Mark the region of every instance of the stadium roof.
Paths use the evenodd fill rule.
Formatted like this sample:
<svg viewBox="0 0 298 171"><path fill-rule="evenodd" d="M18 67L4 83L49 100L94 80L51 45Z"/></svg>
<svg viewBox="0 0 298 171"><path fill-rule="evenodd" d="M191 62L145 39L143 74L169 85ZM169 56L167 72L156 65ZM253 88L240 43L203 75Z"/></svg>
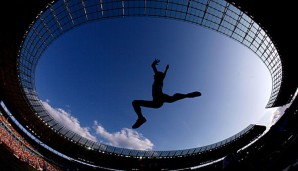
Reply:
<svg viewBox="0 0 298 171"><path fill-rule="evenodd" d="M297 68L295 68L294 51L298 43L297 34L289 21L295 21L295 11L292 4L273 2L268 0L260 2L256 0L247 2L228 0L231 4L225 2L221 0L179 1L145 1L141 0L127 1L82 0L66 1L35 1L31 0L25 1L16 1L6 2L2 6L7 9L1 12L2 25L1 29L2 37L0 41L0 98L19 122L30 130L43 141L56 149L61 149L71 143L74 144L65 150L71 152L75 150L77 146L90 147L102 152L123 155L140 157L140 152L132 150L115 152L115 148L108 146L103 150L104 145L92 142L70 131L52 118L42 106L35 91L34 74L37 62L45 49L56 39L66 31L92 20L115 17L132 16L156 16L166 18L171 18L196 24L215 30L245 45L258 55L270 71L272 78L273 88L267 107L281 106L287 104L297 89L298 82L296 78ZM173 157L180 152L173 152L175 155L165 152L157 152L159 156ZM182 153L190 154L187 149ZM147 156L145 151L142 156ZM243 12L234 7L240 8ZM93 152L85 152L89 154Z"/></svg>
<svg viewBox="0 0 298 171"><path fill-rule="evenodd" d="M226 0L233 4L240 9L248 14L253 17L253 20L257 22L267 33L271 38L277 49L279 54L282 61L283 69L283 78L281 88L278 97L274 103L273 107L282 106L288 103L291 98L294 94L298 86L297 72L298 70L297 66L297 62L295 62L297 51L296 51L298 43L298 34L294 22L297 20L298 14L296 7L292 2L287 2L264 0L260 1L256 0L245 1L233 0Z"/></svg>

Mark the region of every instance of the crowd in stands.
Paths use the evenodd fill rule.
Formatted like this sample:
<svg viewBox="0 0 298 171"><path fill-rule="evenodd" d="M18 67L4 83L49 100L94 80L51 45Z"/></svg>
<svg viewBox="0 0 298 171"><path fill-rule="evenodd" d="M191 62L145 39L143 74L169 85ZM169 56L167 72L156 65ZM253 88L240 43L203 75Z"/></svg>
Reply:
<svg viewBox="0 0 298 171"><path fill-rule="evenodd" d="M200 171L239 171L237 170L246 171L255 171L253 170L262 171L298 171L298 125L297 127L298 119L298 98L296 98L290 107L286 109L284 113L275 124L270 127L268 132L262 136L255 142L251 145L246 148L242 149L232 152L226 156L223 160L195 170Z"/></svg>
<svg viewBox="0 0 298 171"><path fill-rule="evenodd" d="M271 126L270 130L253 145L242 151L238 151L233 155L237 157L226 157L224 161L231 165L229 167L237 168L236 170L245 170L243 169L252 170L269 171L273 170L292 171L298 171L298 129L297 125L298 121L298 99L297 99L290 108L286 109L284 113L280 119L275 124Z"/></svg>
<svg viewBox="0 0 298 171"><path fill-rule="evenodd" d="M15 157L24 162L27 163L35 169L37 170L56 171L60 170L58 167L46 161L46 159L39 153L24 139L22 137L10 124L4 116L3 116L0 111L0 145L3 144L7 147L8 147Z"/></svg>

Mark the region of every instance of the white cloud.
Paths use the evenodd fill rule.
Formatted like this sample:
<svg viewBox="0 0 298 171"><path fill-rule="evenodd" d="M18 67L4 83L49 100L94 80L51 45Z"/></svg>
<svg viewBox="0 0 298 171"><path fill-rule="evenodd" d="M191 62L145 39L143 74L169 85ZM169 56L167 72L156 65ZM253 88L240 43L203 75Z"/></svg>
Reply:
<svg viewBox="0 0 298 171"><path fill-rule="evenodd" d="M64 110L60 108L54 108L49 104L49 100L44 101L46 102L42 101L41 102L45 108L54 119L58 122L62 124L72 131L88 139L95 141L97 141L96 137L92 135L91 135L89 127L82 127L80 124L80 123L77 118L74 117L70 114Z"/></svg>
<svg viewBox="0 0 298 171"><path fill-rule="evenodd" d="M152 150L153 146L154 146L152 142L141 134L136 131L133 130L128 128L122 128L122 130L118 132L112 133L107 132L104 128L104 127L97 123L99 122L95 121L94 122L94 126L93 126L96 131L96 133L107 140L109 145L125 148L131 149L142 150Z"/></svg>
<svg viewBox="0 0 298 171"><path fill-rule="evenodd" d="M260 119L257 123L257 124L267 126L265 127L270 128L272 126L272 122L273 114L276 110L275 108L269 108L268 110L267 108L265 113Z"/></svg>
<svg viewBox="0 0 298 171"><path fill-rule="evenodd" d="M281 117L281 115L282 117L284 113L287 108L290 107L294 99L297 97L298 93L298 87L296 91L292 96L292 97L291 101L287 104L283 106L275 108L274 109L276 110L272 110L271 117L271 125L274 125Z"/></svg>
<svg viewBox="0 0 298 171"><path fill-rule="evenodd" d="M269 117L269 122L267 126L271 127L273 125L282 117L286 109L292 104L293 100L297 97L298 93L298 87L296 91L294 94L293 94L291 98L292 98L290 102L287 104L283 106L274 108L270 108L268 112L264 115L266 115L263 119L262 117L263 121L265 120L268 120L268 115ZM265 117L266 119L264 119Z"/></svg>
<svg viewBox="0 0 298 171"><path fill-rule="evenodd" d="M279 107L273 112L272 117L272 122L271 122L273 126L276 122L277 122L284 113L284 112L289 106L289 104L281 107Z"/></svg>
<svg viewBox="0 0 298 171"><path fill-rule="evenodd" d="M105 139L107 144L110 145L119 147L124 148L126 148L138 150L152 150L153 146L154 146L152 142L141 134L131 129L126 128L122 128L119 132L111 133L107 132L104 127L100 125L97 121L94 121L93 127L98 135ZM45 108L54 119L58 122L62 124L72 131L88 139L95 141L97 141L97 140L96 136L92 135L89 127L82 127L80 124L79 120L71 115L71 114L60 108L56 108L52 107L49 103L51 101L47 100L45 101L41 101L41 102Z"/></svg>

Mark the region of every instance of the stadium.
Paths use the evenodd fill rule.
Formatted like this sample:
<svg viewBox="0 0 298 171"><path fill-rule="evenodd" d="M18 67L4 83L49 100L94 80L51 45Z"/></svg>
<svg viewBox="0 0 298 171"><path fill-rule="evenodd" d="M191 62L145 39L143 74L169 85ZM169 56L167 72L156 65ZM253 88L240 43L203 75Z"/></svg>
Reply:
<svg viewBox="0 0 298 171"><path fill-rule="evenodd" d="M297 117L298 105L297 92L298 82L296 74L297 70L295 64L295 47L298 43L298 36L292 23L297 15L292 4L267 1L259 2L255 0L247 2L228 0L123 0L71 0L37 1L22 1L6 2L2 5L6 10L2 12L0 72L0 165L1 170L236 170L294 170L298 168L297 138ZM34 76L36 67L39 59L48 46L66 32L74 28L89 22L113 18L135 17L156 17L176 20L193 24L211 29L239 42L251 50L261 59L268 69L272 79L272 88L271 95L266 108L281 107L288 105L284 113L274 125L265 133L266 126L251 124L238 133L219 142L205 146L190 149L167 151L151 151L133 150L111 146L89 140L68 129L62 124L58 122L46 111L36 93Z"/></svg>

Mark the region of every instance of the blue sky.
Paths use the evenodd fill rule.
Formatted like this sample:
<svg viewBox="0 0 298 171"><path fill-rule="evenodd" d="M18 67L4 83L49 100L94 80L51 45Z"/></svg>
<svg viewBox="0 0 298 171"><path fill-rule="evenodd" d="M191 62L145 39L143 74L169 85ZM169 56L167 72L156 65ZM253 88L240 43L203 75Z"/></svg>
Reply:
<svg viewBox="0 0 298 171"><path fill-rule="evenodd" d="M266 67L258 57L247 48L235 41L221 34L197 25L159 18L130 17L98 21L86 24L67 32L49 46L41 58L37 67L35 78L37 91L44 105L55 118L66 125L71 129L90 139L110 145L134 149L157 150L170 150L183 149L203 146L223 140L239 132L250 124L271 124L273 109L265 109L271 93L271 77ZM186 99L170 104L165 104L159 109L143 108L143 113L148 121L138 129L134 130L130 129L137 118L131 105L132 100L138 99L151 100L151 88L153 81L153 72L151 68L151 64L155 58L160 59L159 70L164 70L168 63L170 67L164 82L164 92L170 95L177 93L186 93L199 90L203 96L192 99Z"/></svg>

